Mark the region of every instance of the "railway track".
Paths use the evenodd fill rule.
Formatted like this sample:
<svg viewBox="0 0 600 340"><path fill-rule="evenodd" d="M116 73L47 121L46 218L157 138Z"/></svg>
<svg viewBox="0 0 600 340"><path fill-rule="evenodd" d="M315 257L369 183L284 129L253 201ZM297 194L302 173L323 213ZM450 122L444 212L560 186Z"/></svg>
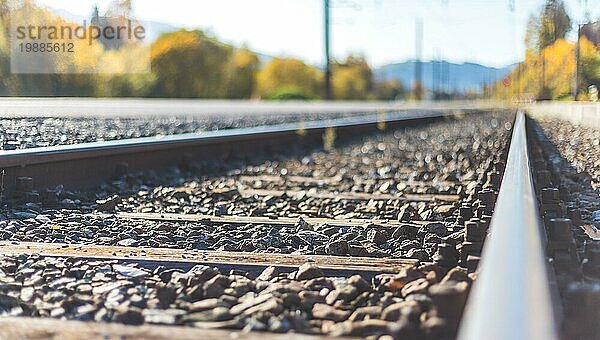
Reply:
<svg viewBox="0 0 600 340"><path fill-rule="evenodd" d="M545 234L540 227L529 159L524 114L476 113L460 117L442 112L390 114L345 118L330 121L173 136L11 151L0 154L0 168L4 169L3 203L9 207L1 225L0 260L4 283L0 295L5 314L0 331L2 337L167 337L195 338L200 336L277 337L282 331L304 337L389 335L395 338L455 338L470 339L493 337L555 339L558 330L543 248ZM475 274L488 228L493 235L484 248L479 275ZM464 320L462 313L473 282Z"/></svg>

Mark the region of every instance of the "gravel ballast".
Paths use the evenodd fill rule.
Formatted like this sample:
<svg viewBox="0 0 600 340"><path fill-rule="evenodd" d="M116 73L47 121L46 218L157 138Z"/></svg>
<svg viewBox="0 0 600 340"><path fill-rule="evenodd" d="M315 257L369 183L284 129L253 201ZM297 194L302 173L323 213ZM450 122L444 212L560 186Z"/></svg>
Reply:
<svg viewBox="0 0 600 340"><path fill-rule="evenodd" d="M268 267L256 279L239 272L222 273L216 268L198 265L186 271L161 267L149 268L133 263L125 264L114 261L69 259L22 255L18 256L0 256L2 283L0 290L0 310L4 315L48 317L88 321L109 321L135 325L145 323L186 326L215 329L222 328L251 331L294 332L313 334L364 336L390 335L396 338L416 338L435 339L451 337L455 334L472 280L465 271L457 268L449 270L432 265L406 269L397 274L382 274L368 281L358 275L347 277L325 277L320 269L309 262L292 272L280 272L274 267Z"/></svg>

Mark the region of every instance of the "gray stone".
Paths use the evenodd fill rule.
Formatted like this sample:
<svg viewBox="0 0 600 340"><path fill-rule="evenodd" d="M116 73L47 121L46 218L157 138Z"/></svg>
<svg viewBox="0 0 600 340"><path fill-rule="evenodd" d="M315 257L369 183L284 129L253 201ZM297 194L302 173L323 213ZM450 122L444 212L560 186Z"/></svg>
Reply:
<svg viewBox="0 0 600 340"><path fill-rule="evenodd" d="M130 309L126 311L121 313L119 312L115 314L115 321L126 324L135 325L139 325L143 324L145 319L144 318L143 314L138 310L132 309Z"/></svg>
<svg viewBox="0 0 600 340"><path fill-rule="evenodd" d="M352 275L348 280L348 284L349 284L355 287L358 291L360 293L371 290L371 284L365 280L359 275Z"/></svg>
<svg viewBox="0 0 600 340"><path fill-rule="evenodd" d="M279 270L275 267L274 266L270 266L266 268L265 268L261 274L257 277L257 280L265 281L269 281L275 277L279 274Z"/></svg>
<svg viewBox="0 0 600 340"><path fill-rule="evenodd" d="M129 247L136 246L138 243L138 241L132 238L128 238L121 240L116 243L119 246L124 246Z"/></svg>
<svg viewBox="0 0 600 340"><path fill-rule="evenodd" d="M205 297L217 297L223 294L225 290L231 282L226 276L218 275L204 283L203 288Z"/></svg>
<svg viewBox="0 0 600 340"><path fill-rule="evenodd" d="M367 240L374 243L379 245L384 243L388 241L388 235L384 231L373 228L367 231Z"/></svg>
<svg viewBox="0 0 600 340"><path fill-rule="evenodd" d="M196 312L185 315L183 318L185 322L193 322L216 321L224 321L232 319L232 315L227 307L217 307L210 310L200 312Z"/></svg>
<svg viewBox="0 0 600 340"><path fill-rule="evenodd" d="M115 209L117 205L117 204L121 203L121 199L117 194L113 196L105 199L99 200L96 201L97 207L96 207L98 211L110 211Z"/></svg>
<svg viewBox="0 0 600 340"><path fill-rule="evenodd" d="M137 279L146 277L150 274L149 273L141 269L135 267L122 265L115 264L114 266L113 264L113 270L118 273L124 276L131 278L135 278Z"/></svg>
<svg viewBox="0 0 600 340"><path fill-rule="evenodd" d="M596 210L591 213L591 220L595 222L600 222L600 210Z"/></svg>
<svg viewBox="0 0 600 340"><path fill-rule="evenodd" d="M324 276L324 275L321 269L314 264L309 262L307 262L300 266L297 273L296 274L295 279L298 280L307 280L315 278Z"/></svg>
<svg viewBox="0 0 600 340"><path fill-rule="evenodd" d="M233 315L237 315L242 313L246 310L254 306L258 305L267 301L273 297L273 295L271 294L262 294L264 295L260 295L245 300L241 303L232 307L231 306L230 313Z"/></svg>
<svg viewBox="0 0 600 340"><path fill-rule="evenodd" d="M348 252L348 245L347 241L343 240L337 240L326 244L325 249L325 253L329 255L346 255Z"/></svg>

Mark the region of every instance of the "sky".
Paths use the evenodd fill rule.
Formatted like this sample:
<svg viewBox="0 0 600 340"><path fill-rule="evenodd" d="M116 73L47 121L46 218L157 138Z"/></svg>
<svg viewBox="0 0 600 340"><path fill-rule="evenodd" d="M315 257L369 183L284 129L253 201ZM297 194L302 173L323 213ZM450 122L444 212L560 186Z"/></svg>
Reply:
<svg viewBox="0 0 600 340"><path fill-rule="evenodd" d="M488 66L501 67L514 63L522 59L524 54L524 38L528 17L533 13L537 13L545 0L331 0L331 49L333 58L342 59L350 53L363 54L374 67L416 58L416 22L423 21L422 59L427 60L443 59L453 62L477 62ZM134 15L137 19L154 21L187 28L199 28L209 31L221 40L238 45L245 44L254 51L274 56L288 56L300 58L314 65L322 65L324 60L323 35L323 0L133 0ZM101 14L109 6L110 0L36 0L40 4L81 16L89 16L94 5L98 4ZM568 12L576 22L583 20L586 9L592 18L600 18L600 0L565 0Z"/></svg>

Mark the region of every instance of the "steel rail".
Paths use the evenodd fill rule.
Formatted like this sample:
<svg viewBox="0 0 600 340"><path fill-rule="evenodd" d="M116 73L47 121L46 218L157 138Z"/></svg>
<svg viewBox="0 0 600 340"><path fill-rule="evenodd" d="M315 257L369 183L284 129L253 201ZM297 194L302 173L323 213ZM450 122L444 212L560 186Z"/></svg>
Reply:
<svg viewBox="0 0 600 340"><path fill-rule="evenodd" d="M104 118L111 117L126 118L183 116L196 117L252 117L258 115L296 115L317 114L368 113L401 111L462 110L489 110L507 108L506 103L497 101L484 100L472 101L431 101L415 102L393 101L275 101L240 100L184 99L136 98L94 98L54 97L50 98L2 97L0 101L0 117L4 118L25 117L95 117Z"/></svg>
<svg viewBox="0 0 600 340"><path fill-rule="evenodd" d="M164 136L160 136L87 143L6 151L0 151L0 171L4 171L3 177L4 189L11 190L18 176L32 177L36 189L44 190L62 184L66 187L90 188L107 181L115 174L116 167L125 163L129 172L160 170L180 164L186 160L208 160L221 161L232 155L253 159L262 152L286 151L297 146L322 146L324 133L329 129L333 129L336 140L342 140L379 129L416 123L451 116L453 112L443 111L430 111L428 112L406 112L386 113L329 120L303 122L235 129L211 131Z"/></svg>
<svg viewBox="0 0 600 340"><path fill-rule="evenodd" d="M23 166L57 160L66 160L129 153L133 151L156 151L178 147L184 147L190 144L219 142L237 140L265 135L303 132L307 133L314 130L322 130L328 128L367 127L379 123L390 123L415 119L423 119L444 116L443 112L434 112L374 114L363 116L340 118L329 120L301 122L233 129L218 130L193 133L187 133L171 135L164 135L74 144L4 151L0 151L0 166Z"/></svg>
<svg viewBox="0 0 600 340"><path fill-rule="evenodd" d="M554 318L546 263L543 249L542 232L533 185L527 146L525 114L519 110L516 117L505 171L490 227L490 234L486 241L483 251L479 274L469 298L459 332L459 339L465 340L494 339L538 339L548 340L557 339L557 329Z"/></svg>

